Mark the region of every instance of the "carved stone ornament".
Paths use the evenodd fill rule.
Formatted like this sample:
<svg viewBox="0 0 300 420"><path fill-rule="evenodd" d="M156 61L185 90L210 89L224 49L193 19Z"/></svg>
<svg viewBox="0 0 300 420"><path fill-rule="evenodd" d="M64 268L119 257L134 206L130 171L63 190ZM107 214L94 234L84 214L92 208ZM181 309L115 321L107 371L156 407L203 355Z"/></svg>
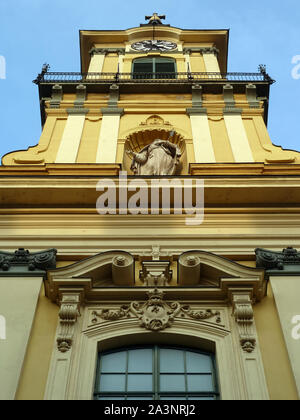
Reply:
<svg viewBox="0 0 300 420"><path fill-rule="evenodd" d="M60 322L58 335L57 342L58 350L63 353L68 352L72 346L75 326L78 316L80 316L79 306L80 304L80 294L70 293L66 293L62 295L62 300L59 314Z"/></svg>
<svg viewBox="0 0 300 420"><path fill-rule="evenodd" d="M243 293L239 294L235 294L233 297L234 312L234 316L238 326L240 341L241 346L244 352L251 353L255 350L256 344L256 340L254 332L254 317L251 299L248 293Z"/></svg>
<svg viewBox="0 0 300 420"><path fill-rule="evenodd" d="M94 324L98 323L98 318L108 321L115 321L124 318L130 318L132 314L138 318L141 327L151 331L161 331L171 326L176 316L187 317L200 321L206 320L216 317L216 323L221 323L220 312L209 310L211 309L197 311L192 309L187 305L182 306L179 302L168 303L164 302L164 293L162 290L154 289L147 292L148 299L146 303L133 302L129 305L124 305L117 309L104 309L100 311L93 311L92 314L93 317L92 322Z"/></svg>
<svg viewBox="0 0 300 420"><path fill-rule="evenodd" d="M18 250L13 253L4 252L0 251L0 270L8 271L14 266L27 266L29 271L54 269L56 266L56 256L57 250L53 249L41 252L31 253L23 248L19 248Z"/></svg>
<svg viewBox="0 0 300 420"><path fill-rule="evenodd" d="M300 253L295 248L289 247L280 252L276 252L269 250L258 248L255 250L256 256L256 266L269 270L271 269L284 270L284 265L300 265Z"/></svg>
<svg viewBox="0 0 300 420"><path fill-rule="evenodd" d="M140 273L140 278L143 282L145 286L152 287L163 286L167 286L170 281L172 277L172 272L170 269L170 261L159 261L146 261L142 262L142 270Z"/></svg>

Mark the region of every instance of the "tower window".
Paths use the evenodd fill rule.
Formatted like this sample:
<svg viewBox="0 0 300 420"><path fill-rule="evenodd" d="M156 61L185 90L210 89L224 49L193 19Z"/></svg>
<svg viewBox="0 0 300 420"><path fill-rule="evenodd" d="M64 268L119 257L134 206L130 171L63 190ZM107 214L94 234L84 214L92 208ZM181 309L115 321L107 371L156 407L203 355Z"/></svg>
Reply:
<svg viewBox="0 0 300 420"><path fill-rule="evenodd" d="M96 400L213 400L218 399L218 395L213 355L209 353L203 353L188 349L155 346L149 347L123 349L119 351L99 354L95 392L94 396Z"/></svg>
<svg viewBox="0 0 300 420"><path fill-rule="evenodd" d="M134 60L133 65L133 78L138 79L152 79L150 78L159 79L166 79L170 78L174 79L176 76L176 64L174 59L169 58L155 57L149 58L141 58Z"/></svg>

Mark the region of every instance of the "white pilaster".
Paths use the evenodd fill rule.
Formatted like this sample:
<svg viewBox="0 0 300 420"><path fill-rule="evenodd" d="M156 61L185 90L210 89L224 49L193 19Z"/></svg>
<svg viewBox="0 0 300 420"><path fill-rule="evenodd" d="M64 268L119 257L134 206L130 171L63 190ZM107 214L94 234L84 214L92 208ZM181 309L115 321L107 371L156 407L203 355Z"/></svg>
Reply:
<svg viewBox="0 0 300 420"><path fill-rule="evenodd" d="M193 137L193 141L195 157L195 163L215 163L216 161L213 146L209 123L207 115L203 115L192 114L190 117Z"/></svg>
<svg viewBox="0 0 300 420"><path fill-rule="evenodd" d="M3 331L5 326L5 337L1 334L0 345L0 400L14 400L21 374L24 360L30 336L42 282L42 277L25 278L23 277L0 277L0 302L1 328ZM4 321L5 325L2 325Z"/></svg>
<svg viewBox="0 0 300 420"><path fill-rule="evenodd" d="M120 114L114 115L103 115L102 123L99 137L97 154L96 157L96 163L116 163L117 144L119 131L120 119Z"/></svg>
<svg viewBox="0 0 300 420"><path fill-rule="evenodd" d="M101 54L94 54L91 58L90 65L88 71L90 73L94 72L97 73L101 73L103 69L103 66L105 57L105 53Z"/></svg>
<svg viewBox="0 0 300 420"><path fill-rule="evenodd" d="M76 163L79 148L85 121L85 115L69 115L68 118L57 154L55 163Z"/></svg>
<svg viewBox="0 0 300 420"><path fill-rule="evenodd" d="M299 302L300 290L300 276L271 276L270 280L283 333L289 356L293 373L295 378L297 389L300 398L300 361L299 357L300 339L300 306Z"/></svg>
<svg viewBox="0 0 300 420"><path fill-rule="evenodd" d="M220 69L217 57L214 53L205 53L204 51L203 56L204 62L205 64L206 72L209 72L220 73Z"/></svg>
<svg viewBox="0 0 300 420"><path fill-rule="evenodd" d="M243 162L245 163L254 162L254 160L252 152L247 135L243 122L241 115L235 114L224 115L225 124L226 124L227 131L231 146L235 162Z"/></svg>

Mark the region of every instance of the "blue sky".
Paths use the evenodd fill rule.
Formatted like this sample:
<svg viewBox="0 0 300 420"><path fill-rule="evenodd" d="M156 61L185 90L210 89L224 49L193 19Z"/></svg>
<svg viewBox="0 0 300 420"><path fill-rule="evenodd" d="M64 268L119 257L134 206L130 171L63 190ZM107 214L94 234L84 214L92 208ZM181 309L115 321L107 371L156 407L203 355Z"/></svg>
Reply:
<svg viewBox="0 0 300 420"><path fill-rule="evenodd" d="M41 132L38 92L37 86L32 83L44 62L50 63L52 71L80 71L79 52L79 29L126 29L144 23L144 16L156 12L168 15L166 22L176 27L195 29L230 29L229 58L229 71L246 72L255 72L259 64L266 64L269 73L277 82L271 89L269 117L269 130L273 143L288 149L300 150L299 122L300 118L300 71L294 67L300 61L300 0L272 1L251 0L249 3L238 0L215 0L211 2L199 0L185 0L181 2L173 0L159 0L144 2L133 0L87 0L83 1L73 0L0 0L0 64L2 55L6 62L6 79L1 79L0 67L0 92L1 98L0 111L0 156L10 151L27 148L38 143ZM299 74L299 79L293 79L292 74L293 67L295 75Z"/></svg>

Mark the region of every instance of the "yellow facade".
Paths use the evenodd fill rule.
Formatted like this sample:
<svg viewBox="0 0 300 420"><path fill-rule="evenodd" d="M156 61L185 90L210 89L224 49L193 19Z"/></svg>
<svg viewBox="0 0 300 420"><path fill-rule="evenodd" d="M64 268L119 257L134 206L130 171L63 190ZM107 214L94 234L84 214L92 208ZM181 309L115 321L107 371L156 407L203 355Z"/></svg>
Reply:
<svg viewBox="0 0 300 420"><path fill-rule="evenodd" d="M288 338L287 316L299 315L288 311L280 299L283 275L292 280L300 276L300 258L295 249L300 246L299 188L300 153L273 146L267 130L267 98L272 79L264 72L238 79L227 73L228 31L183 30L159 23L154 26L157 40L177 43L171 51L154 50L141 52L131 48L134 43L153 39L153 25L149 23L127 31L80 31L81 73L69 81L44 70L37 80L41 91L43 128L39 144L24 151L9 153L3 157L0 169L0 249L9 254L22 247L34 254L52 248L57 250L55 266L34 266L42 286L33 283L38 297L27 320L26 354L18 357L18 363L0 379L0 399L34 400L53 399L92 399L96 368L96 353L132 345L172 345L211 351L215 354L219 379L219 399L279 399L298 400L300 390L300 362L293 356L299 341ZM139 178L148 186L164 177L134 177L128 150L138 152L158 138L171 141L179 147L182 154L175 176L181 180L204 180L204 220L200 225L188 226L184 214L127 214L98 215L96 208L98 180L110 179L115 182L117 193L121 190L120 171L127 171L129 182ZM147 293L157 289L166 293L160 300L161 309L175 301L180 314L171 319L169 327L158 332L139 324L131 302L147 303ZM157 60L172 59L176 70L173 76L153 74L144 78L133 76L136 59ZM32 261L22 254L22 270L13 259L8 269L4 268L0 253L0 282L25 271ZM162 286L153 280L148 263L158 271L166 261L171 275ZM266 250L268 258L278 261L260 266L255 252L257 248ZM15 306L23 307L18 295L8 311L11 317ZM122 305L132 305L126 317L122 317ZM95 317L94 313L111 314L111 318ZM12 376L18 377L17 383L10 382ZM280 252L290 246L295 251ZM184 312L187 305L195 312ZM290 305L294 305L290 289Z"/></svg>

